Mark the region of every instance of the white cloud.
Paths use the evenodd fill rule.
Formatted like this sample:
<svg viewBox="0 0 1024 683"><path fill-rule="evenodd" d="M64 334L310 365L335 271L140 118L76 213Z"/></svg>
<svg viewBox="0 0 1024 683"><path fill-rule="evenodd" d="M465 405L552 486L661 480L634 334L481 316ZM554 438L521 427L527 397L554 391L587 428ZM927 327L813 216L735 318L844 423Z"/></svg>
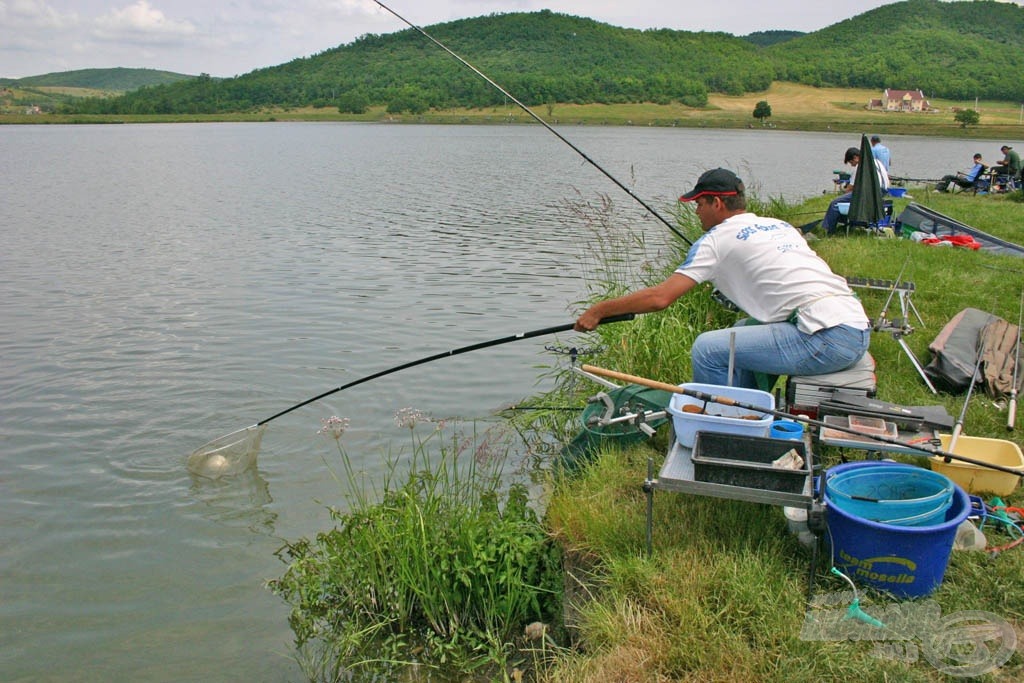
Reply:
<svg viewBox="0 0 1024 683"><path fill-rule="evenodd" d="M13 0L11 1L0 1L0 23L4 28L4 32L14 29L36 31L66 30L74 26L79 20L78 15L73 12L67 13L62 13L43 0Z"/></svg>
<svg viewBox="0 0 1024 683"><path fill-rule="evenodd" d="M198 32L196 26L189 21L171 19L162 11L154 7L146 0L138 0L134 4L121 8L115 8L95 19L93 35L99 40L115 42L132 42L138 44L158 44L166 42L175 42L192 37Z"/></svg>

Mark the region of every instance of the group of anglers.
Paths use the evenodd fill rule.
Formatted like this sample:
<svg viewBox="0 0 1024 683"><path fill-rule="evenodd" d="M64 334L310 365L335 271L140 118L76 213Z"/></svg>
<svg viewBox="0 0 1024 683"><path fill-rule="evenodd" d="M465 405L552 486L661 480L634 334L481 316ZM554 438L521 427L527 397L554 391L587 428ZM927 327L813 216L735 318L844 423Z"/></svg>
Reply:
<svg viewBox="0 0 1024 683"><path fill-rule="evenodd" d="M1024 182L1021 176L1022 170L1021 157L1010 145L1004 145L1000 148L1004 158L997 164L990 168L985 164L981 153L974 153L972 161L972 166L967 170L943 176L936 184L935 189L940 192L948 192L958 187L962 189L974 189L983 179L988 181L988 188L997 191L1008 189L1015 181Z"/></svg>

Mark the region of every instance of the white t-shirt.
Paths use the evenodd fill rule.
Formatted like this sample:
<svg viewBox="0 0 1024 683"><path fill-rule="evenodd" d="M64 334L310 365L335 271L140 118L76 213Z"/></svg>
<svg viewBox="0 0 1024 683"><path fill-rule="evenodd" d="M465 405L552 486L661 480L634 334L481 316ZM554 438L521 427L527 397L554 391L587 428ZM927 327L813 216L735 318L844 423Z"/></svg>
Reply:
<svg viewBox="0 0 1024 683"><path fill-rule="evenodd" d="M870 324L862 306L843 277L834 274L826 263L811 249L799 231L784 221L744 213L730 217L707 232L692 245L684 263L675 271L699 283L710 282L749 316L763 323L787 321L795 312L798 329L808 334L843 324L865 330Z"/></svg>
<svg viewBox="0 0 1024 683"><path fill-rule="evenodd" d="M890 178L884 163L880 160L876 159L874 160L877 174L879 178L880 187L883 193L890 187Z"/></svg>

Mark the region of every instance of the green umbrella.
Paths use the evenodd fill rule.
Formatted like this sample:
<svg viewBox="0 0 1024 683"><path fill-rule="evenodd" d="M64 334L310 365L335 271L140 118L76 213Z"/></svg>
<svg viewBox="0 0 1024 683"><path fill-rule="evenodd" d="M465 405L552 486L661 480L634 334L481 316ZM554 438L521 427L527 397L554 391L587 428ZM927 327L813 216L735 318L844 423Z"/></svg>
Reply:
<svg viewBox="0 0 1024 683"><path fill-rule="evenodd" d="M849 211L849 220L851 225L860 225L877 226L884 216L883 194L871 147L867 136L862 134L860 149L860 160L856 169L854 185Z"/></svg>

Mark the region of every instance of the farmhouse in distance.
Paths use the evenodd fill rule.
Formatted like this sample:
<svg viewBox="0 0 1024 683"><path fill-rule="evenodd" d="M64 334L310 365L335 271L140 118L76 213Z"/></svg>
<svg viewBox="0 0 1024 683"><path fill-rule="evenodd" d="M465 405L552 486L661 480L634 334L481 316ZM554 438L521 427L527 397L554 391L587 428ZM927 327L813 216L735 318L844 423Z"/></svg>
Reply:
<svg viewBox="0 0 1024 683"><path fill-rule="evenodd" d="M868 109L881 110L892 112L921 112L936 111L925 97L921 90L899 90L886 88L881 99L872 99L868 105Z"/></svg>

